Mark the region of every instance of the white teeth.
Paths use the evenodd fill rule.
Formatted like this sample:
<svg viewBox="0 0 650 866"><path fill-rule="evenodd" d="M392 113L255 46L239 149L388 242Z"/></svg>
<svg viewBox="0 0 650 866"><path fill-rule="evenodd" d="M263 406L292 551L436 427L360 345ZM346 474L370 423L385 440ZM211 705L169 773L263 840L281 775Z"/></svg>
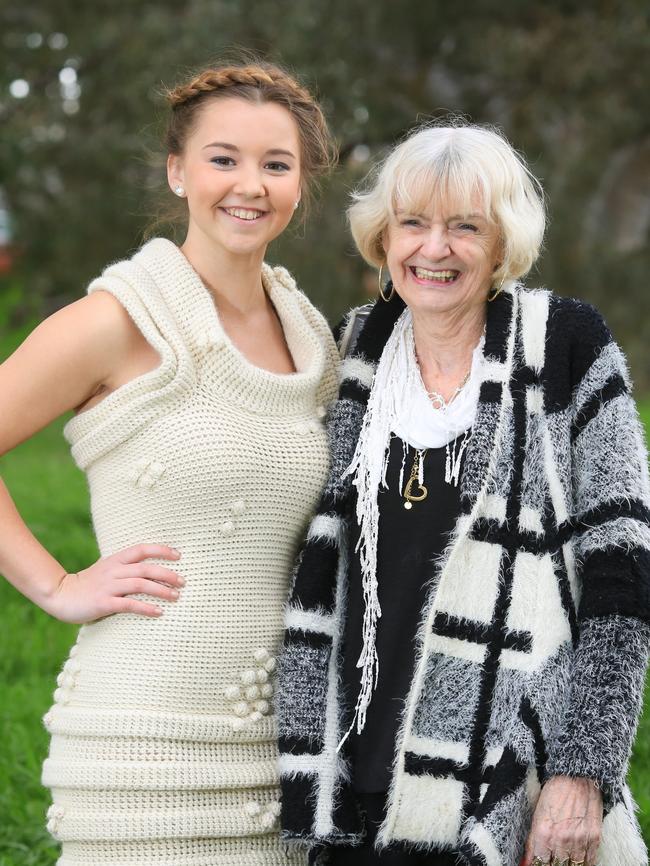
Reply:
<svg viewBox="0 0 650 866"><path fill-rule="evenodd" d="M250 220L254 220L258 218L264 213L256 210L250 210L238 208L225 208L225 211L230 215L237 217L241 219Z"/></svg>
<svg viewBox="0 0 650 866"><path fill-rule="evenodd" d="M416 276L420 279L443 281L453 281L458 275L458 271L452 270L443 270L435 271L417 267L415 267L414 270Z"/></svg>

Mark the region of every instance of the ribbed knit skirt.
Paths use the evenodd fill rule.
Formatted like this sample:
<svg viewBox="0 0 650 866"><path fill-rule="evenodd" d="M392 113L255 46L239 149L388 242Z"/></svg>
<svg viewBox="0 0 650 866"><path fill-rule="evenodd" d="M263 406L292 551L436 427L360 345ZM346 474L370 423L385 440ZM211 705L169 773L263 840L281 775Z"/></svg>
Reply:
<svg viewBox="0 0 650 866"><path fill-rule="evenodd" d="M53 804L48 813L48 829L62 844L62 853L57 866L207 866L305 866L306 854L284 845L278 833L279 791L277 784L277 747L275 741L224 743L132 736L112 737L54 734L43 772L43 783L51 787Z"/></svg>

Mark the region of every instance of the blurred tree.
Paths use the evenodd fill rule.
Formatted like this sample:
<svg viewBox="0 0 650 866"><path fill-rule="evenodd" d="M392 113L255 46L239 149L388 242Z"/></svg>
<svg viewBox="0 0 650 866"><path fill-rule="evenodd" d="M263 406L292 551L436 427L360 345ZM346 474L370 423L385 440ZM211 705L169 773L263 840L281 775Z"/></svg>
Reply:
<svg viewBox="0 0 650 866"><path fill-rule="evenodd" d="M650 118L646 107L650 51L649 9L645 0L597 0L589 5L561 0L534 2L476 0L470 6L433 0L368 4L365 0L189 0L183 4L169 0L90 0L82 4L61 0L23 4L4 0L0 13L4 62L0 71L0 176L22 254L17 268L27 298L36 298L44 311L81 292L85 283L110 260L121 257L137 246L152 209L151 185L163 175L151 166L146 150L156 149L164 110L159 91L191 68L201 66L231 46L242 45L287 64L318 89L341 145L341 165L307 227L281 239L269 257L292 267L304 287L333 319L364 294L364 269L349 240L343 213L350 190L376 158L418 120L452 111L501 126L541 178L549 195L551 218L545 257L529 284L543 282L562 293L581 296L599 305L629 353L638 383L649 390L650 297L644 279L650 264Z"/></svg>

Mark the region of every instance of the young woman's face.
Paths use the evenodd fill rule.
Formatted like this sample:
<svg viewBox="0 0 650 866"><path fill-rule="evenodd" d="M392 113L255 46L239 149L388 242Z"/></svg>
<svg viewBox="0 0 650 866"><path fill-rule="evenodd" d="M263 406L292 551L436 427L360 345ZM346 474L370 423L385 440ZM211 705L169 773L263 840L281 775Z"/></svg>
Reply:
<svg viewBox="0 0 650 866"><path fill-rule="evenodd" d="M234 254L250 254L262 250L283 231L291 219L300 196L301 167L300 162L300 142L297 124L286 108L274 103L254 104L238 98L217 98L207 103L201 111L181 156L170 155L168 162L168 180L172 189L182 185L187 196L189 212L189 235L214 243Z"/></svg>
<svg viewBox="0 0 650 866"><path fill-rule="evenodd" d="M383 241L389 271L397 291L410 308L426 312L446 312L465 306L484 302L491 287L501 250L498 229L482 212L478 203L474 214L462 214L450 204L443 203L433 207L426 213L410 213L399 209L386 230Z"/></svg>

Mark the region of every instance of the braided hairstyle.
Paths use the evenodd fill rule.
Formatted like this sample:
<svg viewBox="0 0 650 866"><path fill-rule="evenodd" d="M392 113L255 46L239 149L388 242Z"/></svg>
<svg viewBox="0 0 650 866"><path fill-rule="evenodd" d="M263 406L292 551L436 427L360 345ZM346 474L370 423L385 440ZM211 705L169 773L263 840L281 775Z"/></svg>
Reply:
<svg viewBox="0 0 650 866"><path fill-rule="evenodd" d="M165 144L168 154L181 155L200 112L208 102L218 98L239 98L256 104L275 103L285 107L297 124L301 149L302 200L307 211L316 179L326 173L336 162L336 149L321 108L307 89L288 73L277 66L263 61L257 61L250 63L239 63L205 69L189 81L166 91L166 98L172 109L165 137Z"/></svg>

